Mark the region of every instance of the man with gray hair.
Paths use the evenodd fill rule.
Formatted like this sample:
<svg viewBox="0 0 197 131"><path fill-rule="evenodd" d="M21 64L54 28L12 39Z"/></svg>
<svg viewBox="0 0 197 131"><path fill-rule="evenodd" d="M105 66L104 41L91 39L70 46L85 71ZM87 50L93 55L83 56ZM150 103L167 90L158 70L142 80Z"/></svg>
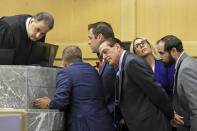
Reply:
<svg viewBox="0 0 197 131"><path fill-rule="evenodd" d="M0 18L0 49L12 49L15 51L14 60L13 64L18 65L27 65L28 63L28 59L30 55L32 47L33 42L39 41L44 42L46 33L53 28L54 22L53 16L50 14L46 12L40 12L34 16L28 15L24 15L8 16Z"/></svg>
<svg viewBox="0 0 197 131"><path fill-rule="evenodd" d="M101 87L102 86L100 81L98 72L91 65L87 63L82 62L82 54L80 48L76 46L69 46L63 50L63 65L66 67L61 69L57 74L56 79L56 92L53 100L51 100L47 97L39 98L35 100L35 106L41 109L49 108L52 109L59 109L66 110L67 117L66 130L69 131L113 131L112 119L106 107L105 102L103 91Z"/></svg>

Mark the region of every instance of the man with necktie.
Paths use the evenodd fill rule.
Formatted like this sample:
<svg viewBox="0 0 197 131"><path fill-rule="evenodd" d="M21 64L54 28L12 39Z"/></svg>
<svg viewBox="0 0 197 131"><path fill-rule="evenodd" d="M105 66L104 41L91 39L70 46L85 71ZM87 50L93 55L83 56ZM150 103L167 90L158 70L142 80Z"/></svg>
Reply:
<svg viewBox="0 0 197 131"><path fill-rule="evenodd" d="M112 28L111 25L105 22L95 22L97 23L89 24L88 27L88 37L89 39L88 44L90 45L92 52L93 53L97 53L97 56L98 54L100 60L99 67L99 74L103 87L103 89L105 97L105 101L108 109L112 116L113 118L114 104L114 100L115 88L116 70L114 67L107 64L106 61L103 61L102 56L99 55L98 48L100 42L105 39L110 38L114 38L114 33Z"/></svg>

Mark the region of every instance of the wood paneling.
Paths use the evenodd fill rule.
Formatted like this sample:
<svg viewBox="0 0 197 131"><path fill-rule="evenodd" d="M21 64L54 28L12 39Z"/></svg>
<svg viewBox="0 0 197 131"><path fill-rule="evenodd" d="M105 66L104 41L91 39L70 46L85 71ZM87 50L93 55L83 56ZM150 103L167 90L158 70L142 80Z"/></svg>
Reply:
<svg viewBox="0 0 197 131"><path fill-rule="evenodd" d="M57 60L55 63L62 65L59 59L61 59L62 50L69 45L78 45L82 50L84 59L88 59L86 61L94 65L96 59L96 55L92 53L88 44L88 38L87 36L88 32L87 28L88 24L93 23L99 21L105 21L111 24L114 30L116 37L124 41L131 41L134 37L139 36L143 36L147 38L151 41L156 41L162 37L166 35L171 34L175 35L183 41L185 50L188 54L197 57L197 30L196 26L197 20L197 7L196 9L197 1L195 0L60 0L56 1L52 0L36 0L32 1L28 0L9 0L1 0L0 9L0 17L3 16L21 14L36 14L37 12L44 11L51 13L55 19L55 24L54 29L47 34L46 41L47 43L51 43L59 45L59 50L57 56Z"/></svg>
<svg viewBox="0 0 197 131"><path fill-rule="evenodd" d="M196 28L197 18L196 12L197 14L197 7L196 9L197 1L195 0L143 0L136 0L137 4L137 23L136 21L137 29L137 36L144 36L148 38L152 41L155 41L162 37L166 35L171 34L178 36L182 41L197 41L197 32Z"/></svg>

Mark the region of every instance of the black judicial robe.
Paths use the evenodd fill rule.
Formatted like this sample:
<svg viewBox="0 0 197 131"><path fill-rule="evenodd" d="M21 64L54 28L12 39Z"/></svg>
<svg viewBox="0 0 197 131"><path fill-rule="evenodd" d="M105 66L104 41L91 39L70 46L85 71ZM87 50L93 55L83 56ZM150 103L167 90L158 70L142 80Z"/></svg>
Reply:
<svg viewBox="0 0 197 131"><path fill-rule="evenodd" d="M0 48L3 49L13 49L15 50L14 63L12 64L17 65L27 65L28 63L28 59L31 53L32 45L34 42L29 39L26 29L26 21L28 17L32 17L29 15L18 15L14 16L2 17L0 20ZM38 41L44 42L44 39L46 38L42 38L41 40Z"/></svg>

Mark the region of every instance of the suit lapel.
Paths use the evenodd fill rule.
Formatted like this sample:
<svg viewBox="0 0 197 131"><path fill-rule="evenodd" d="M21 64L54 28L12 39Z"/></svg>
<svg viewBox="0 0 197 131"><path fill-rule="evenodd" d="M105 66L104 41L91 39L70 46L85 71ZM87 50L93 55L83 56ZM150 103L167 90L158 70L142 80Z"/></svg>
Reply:
<svg viewBox="0 0 197 131"><path fill-rule="evenodd" d="M121 97L122 86L123 84L122 85L123 81L124 69L124 67L125 61L128 54L128 52L126 51L123 57L123 58L121 66L120 76L119 81L119 101Z"/></svg>
<svg viewBox="0 0 197 131"><path fill-rule="evenodd" d="M175 72L174 86L174 91L173 92L175 93L177 88L178 74L179 69L182 62L187 56L186 52L185 54L184 52L183 54L180 58L177 64L177 66Z"/></svg>

